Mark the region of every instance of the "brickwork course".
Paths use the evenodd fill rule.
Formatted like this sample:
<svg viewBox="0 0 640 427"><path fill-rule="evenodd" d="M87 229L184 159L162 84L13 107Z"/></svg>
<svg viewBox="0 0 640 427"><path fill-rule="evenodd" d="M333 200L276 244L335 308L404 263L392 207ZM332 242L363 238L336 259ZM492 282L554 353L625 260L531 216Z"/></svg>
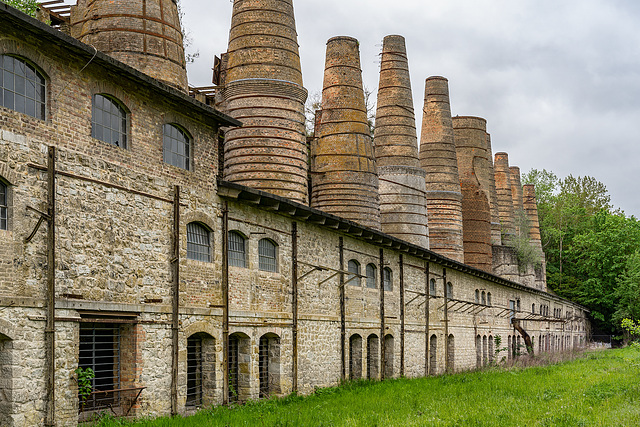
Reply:
<svg viewBox="0 0 640 427"><path fill-rule="evenodd" d="M413 102L406 47L404 37L396 35L384 37L382 52L374 138L375 155L379 177L379 184L381 219L381 227L383 232L429 249L425 173L419 162L415 115L413 111Z"/></svg>
<svg viewBox="0 0 640 427"><path fill-rule="evenodd" d="M430 239L430 248L435 252L460 262L464 262L462 210L461 204L462 198L452 123L448 80L443 77L436 76L427 78L425 84L425 94L420 149L420 163L426 174L425 179L427 195L427 209Z"/></svg>
<svg viewBox="0 0 640 427"><path fill-rule="evenodd" d="M500 223L498 204L496 185L495 179L490 182L490 200L491 222L491 241L493 246L502 245L502 235ZM490 174L495 175L495 167L492 156L490 154ZM489 153L492 153L491 136L488 132L487 135L487 145Z"/></svg>
<svg viewBox="0 0 640 427"><path fill-rule="evenodd" d="M492 362L494 337L516 344L518 338L509 319L515 317L532 337L535 352L562 351L587 345L589 324L585 308L546 292L544 266L514 280L487 272L486 247L490 248L490 204L478 182L463 181L466 204L465 218L479 223L468 231L480 231L477 268L371 227L363 220L317 209L290 198L222 179L227 160L218 136L220 128L233 129L243 123L114 58L0 3L0 55L32 63L45 80L45 116L39 119L9 106L0 106L0 179L7 189L8 224L0 233L0 423L4 427L73 426L104 410L137 418L191 414L200 408L290 394L307 394L349 379L414 378L482 367ZM329 90L320 128L334 130L341 115L330 108L342 105L357 107L349 125L370 143L360 84L355 91L342 91L338 74L357 59L357 43L352 38L337 38L328 79L340 84ZM100 93L126 106L126 148L92 137L93 98ZM434 125L434 132L447 135L441 149L445 172L431 191L461 191L454 154L451 162L452 127ZM164 160L166 125L183 129L189 143L188 167L177 167ZM93 400L81 404L75 370L79 365L99 367ZM372 145L346 157L359 159L354 171L377 179ZM531 219L530 239L539 243L534 187L524 186L524 206ZM433 100L446 122L446 80L437 77ZM236 7L252 5L263 12L292 3L255 4L246 0ZM511 253L503 252L502 263L511 269L515 263ZM289 81L288 85L302 91L301 82ZM95 396L104 396L102 407L94 402ZM348 78L361 83L355 71Z"/></svg>
<svg viewBox="0 0 640 427"><path fill-rule="evenodd" d="M510 166L509 169L511 181L511 188L513 205L514 215L520 215L524 212L523 199L523 192L521 180L521 175L520 168L516 166ZM519 224L516 224L516 234L520 234L521 230L520 229Z"/></svg>
<svg viewBox="0 0 640 427"><path fill-rule="evenodd" d="M495 183L497 194L497 201L501 226L501 230L507 241L512 238L515 233L515 222L512 191L512 185L509 167L508 153L500 152L495 154Z"/></svg>

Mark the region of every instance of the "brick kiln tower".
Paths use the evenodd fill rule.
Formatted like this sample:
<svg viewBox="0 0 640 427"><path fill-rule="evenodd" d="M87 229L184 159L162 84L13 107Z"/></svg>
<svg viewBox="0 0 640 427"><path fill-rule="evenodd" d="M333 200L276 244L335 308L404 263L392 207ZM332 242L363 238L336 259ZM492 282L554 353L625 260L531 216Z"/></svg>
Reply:
<svg viewBox="0 0 640 427"><path fill-rule="evenodd" d="M497 193L498 208L500 217L500 222L502 227L502 231L506 237L507 242L512 238L515 232L515 222L513 205L512 186L509 167L508 153L503 152L495 153L495 182Z"/></svg>
<svg viewBox="0 0 640 427"><path fill-rule="evenodd" d="M304 204L308 203L308 149L306 144L304 106L308 94L303 85L292 0L234 0L228 51L226 57L225 81L221 96L224 101L224 109L231 116L243 122L243 127L230 129L226 132L224 147L224 179L284 197Z"/></svg>
<svg viewBox="0 0 640 427"><path fill-rule="evenodd" d="M70 20L72 35L82 42L93 46L98 50L105 53L154 78L186 92L188 87L183 44L183 38L176 0L78 0L77 5L72 7Z"/></svg>
<svg viewBox="0 0 640 427"><path fill-rule="evenodd" d="M500 223L495 179L490 182L490 196L489 203L490 201L491 224L491 242L492 246L498 246L502 245L502 235ZM487 135L487 148L489 153L492 153L491 136L488 132ZM493 160L490 155L491 166L490 164L490 174L494 176L495 170Z"/></svg>
<svg viewBox="0 0 640 427"><path fill-rule="evenodd" d="M425 181L427 194L427 210L429 226L429 242L431 250L457 261L464 262L462 208L462 198L451 114L448 81L445 77L436 77L426 79L420 150L420 165L426 173Z"/></svg>
<svg viewBox="0 0 640 427"><path fill-rule="evenodd" d="M371 137L367 117L360 64L359 44L355 38L341 36L332 38L327 42L326 61L322 97L322 107L316 122L316 137L311 146L312 162L312 191L311 206L376 229L380 229L380 206L378 189L379 185Z"/></svg>
<svg viewBox="0 0 640 427"><path fill-rule="evenodd" d="M540 256L541 263L540 267L536 269L535 276L535 284L536 288L546 291L546 265L545 256L542 247L536 198L535 193L535 186L531 184L523 185L523 203L524 209L528 216L530 229L529 232L530 243L536 250Z"/></svg>
<svg viewBox="0 0 640 427"><path fill-rule="evenodd" d="M516 218L516 227L515 231L517 235L520 233L519 227L517 219L522 214L524 209L523 204L523 193L522 189L520 168L516 166L510 166L509 171L510 171L511 185L512 198L513 204L514 218Z"/></svg>
<svg viewBox="0 0 640 427"><path fill-rule="evenodd" d="M427 220L425 173L420 167L414 110L405 41L404 37L397 35L391 35L384 38L382 53L374 138L375 154L379 177L381 221L382 231L425 248L429 247Z"/></svg>
<svg viewBox="0 0 640 427"><path fill-rule="evenodd" d="M460 116L453 118L454 137L461 185L463 196L462 203L465 259L464 263L492 273L491 223L490 204L491 181L493 177L491 173L491 155L487 145L486 120L478 117Z"/></svg>

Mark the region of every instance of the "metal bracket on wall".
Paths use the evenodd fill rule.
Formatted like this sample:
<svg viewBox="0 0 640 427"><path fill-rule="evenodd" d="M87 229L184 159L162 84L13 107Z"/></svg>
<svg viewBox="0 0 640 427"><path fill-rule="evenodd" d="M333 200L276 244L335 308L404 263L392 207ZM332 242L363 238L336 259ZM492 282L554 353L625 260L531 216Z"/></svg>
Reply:
<svg viewBox="0 0 640 427"><path fill-rule="evenodd" d="M43 222L50 219L49 215L46 214L30 206L27 206L26 208L40 215L40 217L35 227L29 236L25 239L24 244L28 243L34 238Z"/></svg>

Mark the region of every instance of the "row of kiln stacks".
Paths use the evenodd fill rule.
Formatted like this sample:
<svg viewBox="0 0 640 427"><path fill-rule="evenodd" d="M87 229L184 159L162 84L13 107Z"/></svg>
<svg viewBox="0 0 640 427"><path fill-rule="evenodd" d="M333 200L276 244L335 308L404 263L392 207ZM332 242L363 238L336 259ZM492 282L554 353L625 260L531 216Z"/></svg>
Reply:
<svg viewBox="0 0 640 427"><path fill-rule="evenodd" d="M383 45L374 136L370 135L357 39L337 36L327 42L321 109L316 114L314 137L309 142L305 130L305 104L308 94L303 85L292 0L234 0L228 50L223 56L217 78L216 108L243 122L243 126L225 130L223 179L281 196L384 232L466 264L546 291L545 273L534 188L530 185L521 186L519 167L510 167L507 153L496 153L494 162L485 118L451 115L448 82L443 76L426 78L423 122L419 149L405 41L401 35L386 36ZM145 7L145 14L161 13L155 25L165 25L155 45L152 37L139 35L134 29L124 37L116 37L130 23L113 21L118 2L103 0L80 0L72 10L71 34L124 62L181 90L188 91L180 25L175 0L158 0L127 3L127 7ZM524 233L540 258L537 265L519 266L512 242Z"/></svg>

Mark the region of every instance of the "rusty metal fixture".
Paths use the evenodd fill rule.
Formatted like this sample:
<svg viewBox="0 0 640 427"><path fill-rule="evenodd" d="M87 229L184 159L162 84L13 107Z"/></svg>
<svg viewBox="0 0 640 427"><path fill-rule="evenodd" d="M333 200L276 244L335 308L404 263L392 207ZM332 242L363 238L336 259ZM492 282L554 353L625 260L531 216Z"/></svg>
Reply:
<svg viewBox="0 0 640 427"><path fill-rule="evenodd" d="M464 262L462 219L462 198L450 106L448 82L447 78L435 76L426 79L424 105L420 149L419 157L421 166L426 174L425 178L429 229L429 239L430 249L440 254L460 262Z"/></svg>
<svg viewBox="0 0 640 427"><path fill-rule="evenodd" d="M521 175L520 168L516 166L510 166L509 170L511 179L511 188L514 214L516 218L521 215L524 210L523 201L523 193L521 181ZM516 234L520 234L519 223L516 220Z"/></svg>
<svg viewBox="0 0 640 427"><path fill-rule="evenodd" d="M420 167L414 110L405 41L404 37L397 35L391 35L384 38L382 54L374 139L375 154L379 177L381 224L383 232L426 248L429 248L427 221L425 173Z"/></svg>
<svg viewBox="0 0 640 427"><path fill-rule="evenodd" d="M185 92L189 91L188 86L182 33L176 0L78 0L77 5L71 7L71 34L82 42L90 45L101 51L154 78Z"/></svg>
<svg viewBox="0 0 640 427"><path fill-rule="evenodd" d="M499 215L503 233L506 237L507 241L512 238L515 232L515 222L513 205L512 186L509 167L508 153L503 152L495 153L495 182L497 193Z"/></svg>
<svg viewBox="0 0 640 427"><path fill-rule="evenodd" d="M231 116L243 122L243 127L228 129L224 143L224 179L284 197L304 204L308 204L308 148L306 143L304 106L308 93L303 87L293 5L292 0L236 0L234 4L228 51L224 57L224 88L220 91L221 107Z"/></svg>
<svg viewBox="0 0 640 427"><path fill-rule="evenodd" d="M492 263L491 228L490 223L490 212L489 203L486 192L482 190L478 184L468 180L466 180L460 183L463 196L462 203L464 239L464 250L465 264L492 273L493 268Z"/></svg>
<svg viewBox="0 0 640 427"><path fill-rule="evenodd" d="M498 246L502 245L502 236L499 215L495 179L490 182L490 201L491 223L491 245ZM492 154L491 135L487 132L487 145L489 153ZM494 175L495 170L492 157L490 154L491 169L489 174Z"/></svg>
<svg viewBox="0 0 640 427"><path fill-rule="evenodd" d="M359 44L355 38L342 36L331 38L327 43L326 60L322 98L322 106L316 130L316 138L311 145L312 189L311 206L375 229L380 229L380 209L378 176L366 111L360 64Z"/></svg>

